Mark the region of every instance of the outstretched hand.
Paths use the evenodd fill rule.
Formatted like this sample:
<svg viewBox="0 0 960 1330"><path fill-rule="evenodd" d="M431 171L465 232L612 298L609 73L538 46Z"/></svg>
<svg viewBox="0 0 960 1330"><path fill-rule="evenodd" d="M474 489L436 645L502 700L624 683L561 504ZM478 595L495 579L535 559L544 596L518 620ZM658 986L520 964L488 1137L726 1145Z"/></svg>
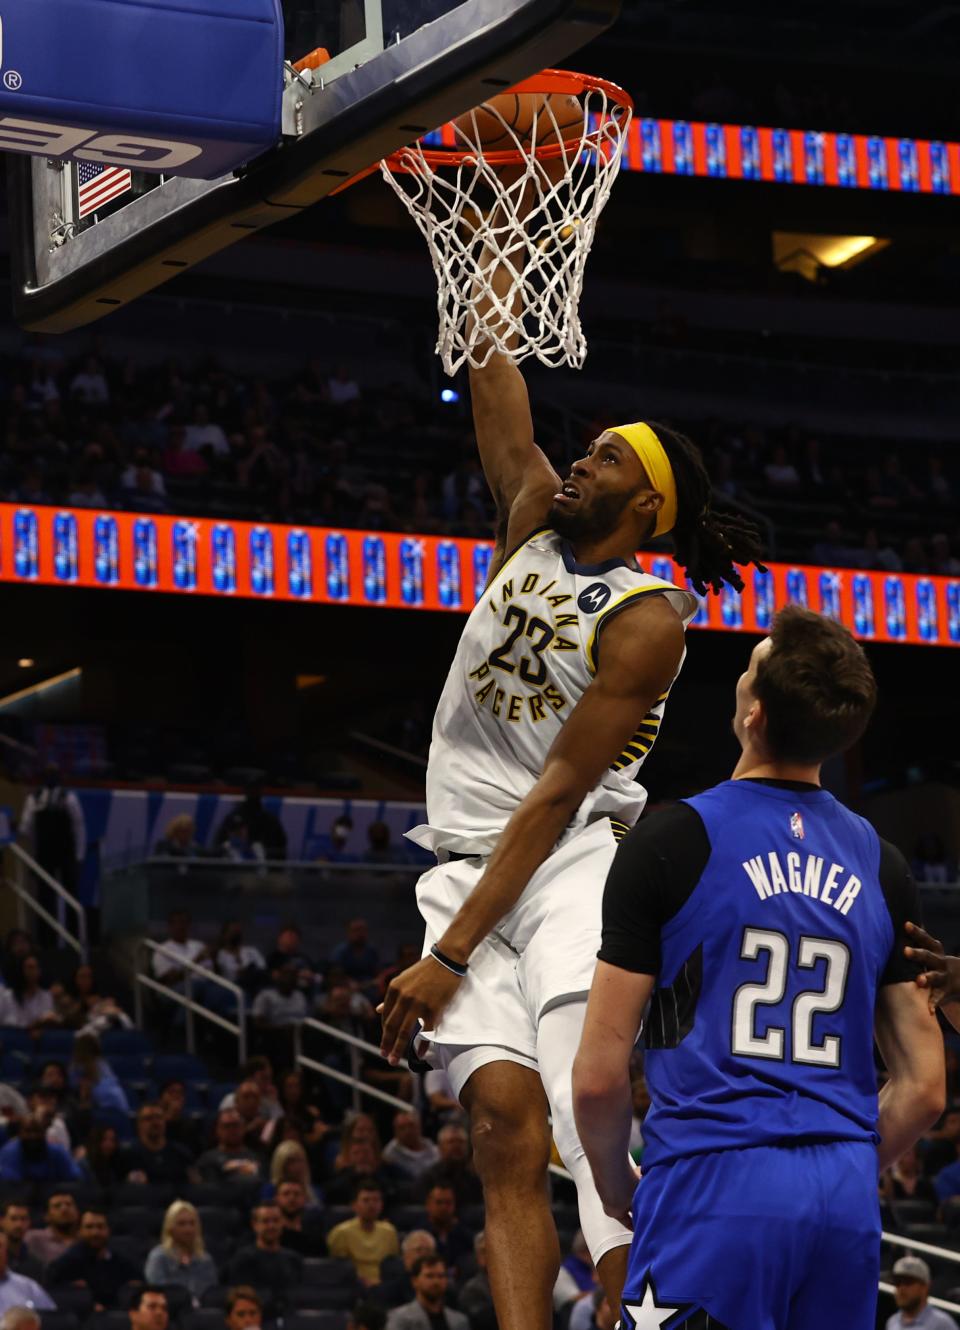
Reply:
<svg viewBox="0 0 960 1330"><path fill-rule="evenodd" d="M421 1020L425 1029L433 1029L454 996L462 979L428 955L393 978L386 989L383 1003L376 1009L382 1016L383 1030L381 1042L381 1053L394 1067L405 1055L411 1039Z"/></svg>
<svg viewBox="0 0 960 1330"><path fill-rule="evenodd" d="M917 985L928 990L931 1010L960 997L960 958L946 955L943 943L912 922L906 922L906 929L919 946L908 945L903 950L907 957L925 968L916 978Z"/></svg>

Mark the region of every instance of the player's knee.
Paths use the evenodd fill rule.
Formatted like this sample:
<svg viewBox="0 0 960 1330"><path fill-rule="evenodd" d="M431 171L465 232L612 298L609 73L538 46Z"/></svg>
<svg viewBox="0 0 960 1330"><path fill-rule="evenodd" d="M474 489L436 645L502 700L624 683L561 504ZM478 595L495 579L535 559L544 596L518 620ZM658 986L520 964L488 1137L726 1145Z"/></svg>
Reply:
<svg viewBox="0 0 960 1330"><path fill-rule="evenodd" d="M550 1157L550 1135L546 1122L528 1113L520 1113L493 1106L478 1106L471 1112L471 1135L475 1165L484 1187L542 1185Z"/></svg>

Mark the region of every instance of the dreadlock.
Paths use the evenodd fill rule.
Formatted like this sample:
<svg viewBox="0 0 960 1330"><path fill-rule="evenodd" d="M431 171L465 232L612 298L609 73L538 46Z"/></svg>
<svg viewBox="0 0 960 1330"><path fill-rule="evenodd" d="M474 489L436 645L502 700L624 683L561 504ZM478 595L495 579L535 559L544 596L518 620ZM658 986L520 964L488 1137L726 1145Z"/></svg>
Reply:
<svg viewBox="0 0 960 1330"><path fill-rule="evenodd" d="M715 511L711 505L712 485L699 448L686 436L656 422L648 422L659 438L672 466L677 490L677 517L672 536L675 546L675 560L684 567L697 594L706 595L708 587L717 595L725 582L742 592L745 585L736 565L753 565L764 572L760 531L752 522L736 513Z"/></svg>

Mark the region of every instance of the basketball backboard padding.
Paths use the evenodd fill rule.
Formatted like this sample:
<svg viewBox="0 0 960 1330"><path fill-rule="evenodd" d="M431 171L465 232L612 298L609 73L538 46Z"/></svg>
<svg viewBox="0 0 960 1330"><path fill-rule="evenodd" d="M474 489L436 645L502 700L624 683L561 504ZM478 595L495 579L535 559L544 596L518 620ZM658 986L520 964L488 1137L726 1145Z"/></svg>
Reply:
<svg viewBox="0 0 960 1330"><path fill-rule="evenodd" d="M281 134L284 24L278 0L78 0L33 0L6 8L2 18L3 76L0 80L0 150L205 179L220 178L275 145Z"/></svg>
<svg viewBox="0 0 960 1330"><path fill-rule="evenodd" d="M543 67L559 64L610 25L619 13L620 0L467 0L331 83L304 92L299 111L301 133L252 163L243 173L210 182L172 178L62 246L43 244L47 218L43 211L57 195L56 173L44 159L9 158L15 318L29 329L56 332L84 326L243 237L315 204L371 164Z"/></svg>

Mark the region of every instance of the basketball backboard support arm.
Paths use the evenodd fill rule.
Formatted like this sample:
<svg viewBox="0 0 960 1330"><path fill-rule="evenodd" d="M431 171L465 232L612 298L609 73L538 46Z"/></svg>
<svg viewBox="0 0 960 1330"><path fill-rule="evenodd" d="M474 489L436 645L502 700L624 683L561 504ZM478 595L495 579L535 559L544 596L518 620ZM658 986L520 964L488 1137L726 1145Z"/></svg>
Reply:
<svg viewBox="0 0 960 1330"><path fill-rule="evenodd" d="M43 158L8 157L15 318L29 330L62 332L90 323L252 232L313 205L382 157L542 68L558 64L609 26L619 14L620 0L468 0L330 82L319 78L313 89L295 80L288 89L297 133L235 175L212 181L171 178L63 244L50 237L64 224L62 167Z"/></svg>

